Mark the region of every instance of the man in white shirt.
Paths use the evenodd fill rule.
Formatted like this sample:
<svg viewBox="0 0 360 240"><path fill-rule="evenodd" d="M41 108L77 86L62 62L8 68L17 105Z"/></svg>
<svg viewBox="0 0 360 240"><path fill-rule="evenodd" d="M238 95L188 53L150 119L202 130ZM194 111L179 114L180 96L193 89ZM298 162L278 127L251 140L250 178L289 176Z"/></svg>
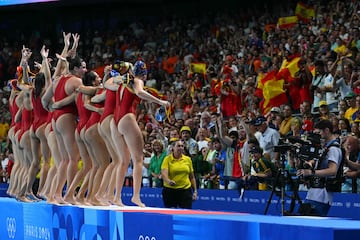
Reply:
<svg viewBox="0 0 360 240"><path fill-rule="evenodd" d="M265 117L261 116L260 116L255 119L254 125L259 133L255 135L258 141L260 146L264 151L264 157L269 158L272 162L276 163L279 157L277 153L274 152L274 146L277 146L280 138L280 133L276 130L272 128L268 127L267 121Z"/></svg>

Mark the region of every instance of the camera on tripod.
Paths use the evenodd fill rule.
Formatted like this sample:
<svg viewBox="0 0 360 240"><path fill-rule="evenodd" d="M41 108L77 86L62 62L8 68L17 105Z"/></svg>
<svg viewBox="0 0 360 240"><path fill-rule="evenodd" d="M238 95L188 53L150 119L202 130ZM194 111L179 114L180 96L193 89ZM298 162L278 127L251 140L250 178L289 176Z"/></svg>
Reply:
<svg viewBox="0 0 360 240"><path fill-rule="evenodd" d="M320 136L319 134L312 133L307 135L305 140L300 138L291 136L282 141L282 144L278 145L279 146L274 147L274 151L282 153L289 152L292 156L298 160L295 166L297 168L308 168L312 167L305 163L311 160L318 160L323 154L324 150L321 145Z"/></svg>

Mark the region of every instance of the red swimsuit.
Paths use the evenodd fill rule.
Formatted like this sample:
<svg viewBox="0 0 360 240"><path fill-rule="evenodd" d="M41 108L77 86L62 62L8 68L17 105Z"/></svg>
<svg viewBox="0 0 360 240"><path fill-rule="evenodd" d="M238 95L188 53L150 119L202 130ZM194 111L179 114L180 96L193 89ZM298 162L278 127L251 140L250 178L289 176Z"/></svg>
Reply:
<svg viewBox="0 0 360 240"><path fill-rule="evenodd" d="M18 130L22 129L21 128L21 121L19 122L15 122L15 117L19 109L19 108L16 103L16 98L19 96L17 95L16 95L13 100L12 104L11 105L9 101L9 110L12 118L11 127L15 126L14 131L15 134Z"/></svg>
<svg viewBox="0 0 360 240"><path fill-rule="evenodd" d="M18 138L19 142L21 138L24 133L29 130L32 124L33 118L33 112L32 110L28 110L25 108L23 108L22 113L21 124L21 128L20 132L18 136Z"/></svg>
<svg viewBox="0 0 360 240"><path fill-rule="evenodd" d="M105 99L104 108L103 114L102 114L100 119L100 123L108 116L112 114L114 114L114 112L116 105L116 95L117 97L116 91L106 90L106 95Z"/></svg>
<svg viewBox="0 0 360 240"><path fill-rule="evenodd" d="M83 98L83 93L80 92L77 97L76 103L79 119L79 121L77 125L77 129L78 133L80 133L81 129L86 126L87 123L90 117L92 111L89 110L85 108Z"/></svg>
<svg viewBox="0 0 360 240"><path fill-rule="evenodd" d="M91 115L86 124L86 129L90 128L93 125L97 123L99 123L101 116L98 112L94 111L91 111ZM100 108L104 107L104 103L103 102L101 103L95 103L94 106L98 108ZM101 94L104 89L100 89L97 94Z"/></svg>
<svg viewBox="0 0 360 240"><path fill-rule="evenodd" d="M67 97L68 96L66 92L65 91L65 85L68 79L69 79L74 76L69 75L71 76L62 76L59 80L59 82L55 89L54 96L54 98L55 102L59 101ZM55 121L62 115L68 113L72 113L73 115L77 115L77 111L76 106L73 102L72 104L61 107L63 108L57 109L55 110L53 114L53 118Z"/></svg>
<svg viewBox="0 0 360 240"><path fill-rule="evenodd" d="M34 132L42 125L48 121L49 113L43 106L41 102L41 98L40 96L34 97L36 96L32 95L32 100L34 119L33 124L32 124Z"/></svg>
<svg viewBox="0 0 360 240"><path fill-rule="evenodd" d="M114 113L114 119L117 126L119 122L126 114L131 113L135 114L137 105L140 103L140 98L135 94L127 87L125 85L121 84L118 89L116 93L116 107ZM122 97L120 100L120 96L122 88L124 88Z"/></svg>

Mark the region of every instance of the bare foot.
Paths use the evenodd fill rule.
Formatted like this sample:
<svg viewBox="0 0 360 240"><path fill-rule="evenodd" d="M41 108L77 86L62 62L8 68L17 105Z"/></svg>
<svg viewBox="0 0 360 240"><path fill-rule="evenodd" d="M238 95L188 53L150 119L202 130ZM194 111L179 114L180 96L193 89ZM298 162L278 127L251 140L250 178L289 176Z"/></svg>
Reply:
<svg viewBox="0 0 360 240"><path fill-rule="evenodd" d="M7 191L7 195L9 195L9 196L14 198L17 196L11 191Z"/></svg>
<svg viewBox="0 0 360 240"><path fill-rule="evenodd" d="M78 198L77 196L76 200L79 206L80 205L91 206L91 203L87 202L88 201L84 198Z"/></svg>
<svg viewBox="0 0 360 240"><path fill-rule="evenodd" d="M91 204L93 206L108 206L111 204L107 202L107 203L102 202L95 198L91 198L93 199L87 199L87 202Z"/></svg>
<svg viewBox="0 0 360 240"><path fill-rule="evenodd" d="M64 196L64 201L70 204L74 205L78 205L78 203L74 196Z"/></svg>
<svg viewBox="0 0 360 240"><path fill-rule="evenodd" d="M108 199L100 197L95 197L96 201L100 202L100 206L107 206L111 205L111 203Z"/></svg>
<svg viewBox="0 0 360 240"><path fill-rule="evenodd" d="M58 196L56 195L54 196L55 204L57 204L64 205L68 203L66 202L65 202L62 196Z"/></svg>
<svg viewBox="0 0 360 240"><path fill-rule="evenodd" d="M124 205L120 199L115 199L111 201L111 204L122 207L125 207L127 205Z"/></svg>
<svg viewBox="0 0 360 240"><path fill-rule="evenodd" d="M140 207L146 207L146 205L145 204L141 202L140 198L132 196L134 197L131 198L131 202L135 204Z"/></svg>
<svg viewBox="0 0 360 240"><path fill-rule="evenodd" d="M25 202L34 202L32 200L27 198L28 197L23 196L20 196L16 197L17 202L18 201Z"/></svg>

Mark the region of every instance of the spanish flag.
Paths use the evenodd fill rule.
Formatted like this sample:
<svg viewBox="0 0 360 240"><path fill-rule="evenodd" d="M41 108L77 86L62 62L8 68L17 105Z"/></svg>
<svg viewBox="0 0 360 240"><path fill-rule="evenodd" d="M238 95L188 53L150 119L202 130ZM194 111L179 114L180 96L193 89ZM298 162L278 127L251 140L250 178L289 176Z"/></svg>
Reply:
<svg viewBox="0 0 360 240"><path fill-rule="evenodd" d="M288 99L286 94L284 90L284 81L285 80L281 79L280 80L276 78L277 72L275 71L271 71L270 73L269 71L261 81L263 86L263 100L261 104L260 104L263 115L264 114L268 113L271 109L272 107L276 106L280 106L288 102Z"/></svg>
<svg viewBox="0 0 360 240"><path fill-rule="evenodd" d="M315 11L314 6L309 6L305 4L300 1L300 2L297 3L295 10L295 14L301 22L308 23L312 20L311 19L315 18Z"/></svg>
<svg viewBox="0 0 360 240"><path fill-rule="evenodd" d="M286 80L293 78L295 78L296 73L300 70L299 65L300 57L297 57L293 59L289 61L288 62L285 58L279 70L278 76L278 80L280 78L282 78Z"/></svg>
<svg viewBox="0 0 360 240"><path fill-rule="evenodd" d="M278 19L278 27L281 29L286 29L294 27L298 22L298 17L296 16L290 16L286 17L282 17Z"/></svg>

